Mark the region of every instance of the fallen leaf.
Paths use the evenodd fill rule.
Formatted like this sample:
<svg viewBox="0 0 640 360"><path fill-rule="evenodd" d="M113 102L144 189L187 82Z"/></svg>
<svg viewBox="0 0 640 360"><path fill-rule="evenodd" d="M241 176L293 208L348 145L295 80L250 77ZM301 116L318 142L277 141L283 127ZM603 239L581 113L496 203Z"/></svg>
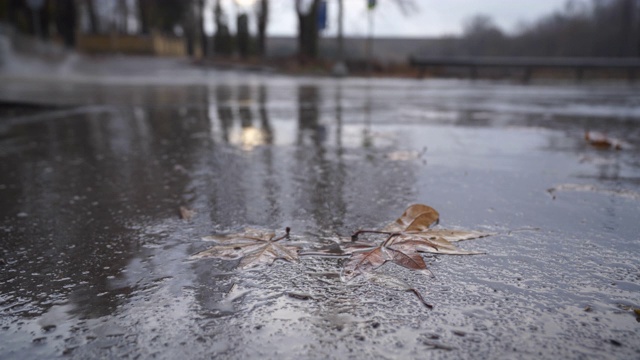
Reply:
<svg viewBox="0 0 640 360"><path fill-rule="evenodd" d="M452 241L447 240L439 231L431 231L419 233L403 233L396 238L388 247L394 249L407 252L411 249L420 252L424 252L437 254L458 255L471 255L482 254L482 252L478 252L462 250L453 245L452 242L473 239L490 235L488 234L477 232L466 232L457 231L455 235L450 237Z"/></svg>
<svg viewBox="0 0 640 360"><path fill-rule="evenodd" d="M431 275L420 253L428 253L458 255L467 255L482 254L482 252L468 251L459 249L451 243L455 242L488 236L493 234L484 232L441 229L434 229L430 227L439 221L439 213L431 207L421 204L416 204L408 207L399 219L388 225L382 230L360 230L352 235L352 242L343 245L343 253L352 255L343 267L343 280L348 281L361 274L369 273L389 261L406 268ZM384 234L388 236L386 240L377 246L366 242L358 241L358 236L365 233L378 234Z"/></svg>
<svg viewBox="0 0 640 360"><path fill-rule="evenodd" d="M189 221L195 215L195 211L191 210L184 206L180 206L179 210L181 218L181 219Z"/></svg>
<svg viewBox="0 0 640 360"><path fill-rule="evenodd" d="M387 261L391 259L386 253L382 251L382 247L378 246L370 250L357 252L353 253L349 259L343 266L342 277L343 281L348 281L362 273L369 272L383 265Z"/></svg>
<svg viewBox="0 0 640 360"><path fill-rule="evenodd" d="M278 242L287 238L289 231L287 227L287 235L275 238L275 233L271 231L265 231L252 229L248 229L241 233L233 234L206 236L203 240L216 242L217 245L192 255L190 259L218 258L223 259L236 259L241 258L238 268L247 268L265 264L270 266L276 259L281 259L289 261L297 261L299 247L290 245L284 245Z"/></svg>
<svg viewBox="0 0 640 360"><path fill-rule="evenodd" d="M423 231L439 221L439 213L434 209L426 205L420 204L415 204L408 207L402 215L402 216L392 223L386 226L382 231L390 232L413 231Z"/></svg>
<svg viewBox="0 0 640 360"><path fill-rule="evenodd" d="M396 248L389 246L382 249L390 256L390 260L399 265L412 270L416 270L425 272L428 274L430 274L425 263L423 258L419 253L415 251L410 251L413 249L401 248Z"/></svg>
<svg viewBox="0 0 640 360"><path fill-rule="evenodd" d="M599 149L611 149L620 150L631 147L629 144L621 140L614 138L608 136L604 133L593 131L585 131L585 140L592 146Z"/></svg>

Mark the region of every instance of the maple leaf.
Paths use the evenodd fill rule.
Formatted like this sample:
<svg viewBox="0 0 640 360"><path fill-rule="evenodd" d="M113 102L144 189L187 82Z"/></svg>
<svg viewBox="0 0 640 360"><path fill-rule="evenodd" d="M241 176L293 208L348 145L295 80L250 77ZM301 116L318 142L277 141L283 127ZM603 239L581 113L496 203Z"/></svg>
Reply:
<svg viewBox="0 0 640 360"><path fill-rule="evenodd" d="M343 266L342 275L343 280L347 281L362 273L369 272L381 266L390 259L387 253L383 251L382 246L377 246L372 249L364 251L354 252L349 259Z"/></svg>
<svg viewBox="0 0 640 360"><path fill-rule="evenodd" d="M458 241L484 237L492 234L486 232L437 229L430 228L439 222L439 213L431 207L421 204L416 204L408 207L399 219L385 227L381 231L371 230L360 230L353 234L351 244L345 244L343 252L351 255L343 267L342 277L346 282L361 274L368 273L389 261L406 268L430 274L425 262L420 253L426 252L438 254L463 255L481 254L481 252L466 251L457 248L452 243ZM388 236L386 240L377 246L357 240L359 235L364 233L383 234Z"/></svg>
<svg viewBox="0 0 640 360"><path fill-rule="evenodd" d="M252 229L247 229L243 232L239 233L223 235L215 235L204 237L203 240L215 242L217 245L192 255L190 259L218 258L223 259L236 259L241 258L238 268L248 268L264 264L269 265L278 259L290 261L297 261L299 248L296 246L281 244L279 241L287 238L289 234L289 228L287 228L286 235L275 238L275 232Z"/></svg>

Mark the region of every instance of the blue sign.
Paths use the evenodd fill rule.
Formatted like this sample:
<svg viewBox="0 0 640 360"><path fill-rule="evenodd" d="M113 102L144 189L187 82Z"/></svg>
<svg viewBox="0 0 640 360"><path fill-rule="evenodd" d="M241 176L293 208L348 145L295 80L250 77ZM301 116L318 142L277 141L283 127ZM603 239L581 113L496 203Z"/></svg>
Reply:
<svg viewBox="0 0 640 360"><path fill-rule="evenodd" d="M327 1L325 0L321 0L318 5L317 14L317 24L318 30L325 30L327 26Z"/></svg>

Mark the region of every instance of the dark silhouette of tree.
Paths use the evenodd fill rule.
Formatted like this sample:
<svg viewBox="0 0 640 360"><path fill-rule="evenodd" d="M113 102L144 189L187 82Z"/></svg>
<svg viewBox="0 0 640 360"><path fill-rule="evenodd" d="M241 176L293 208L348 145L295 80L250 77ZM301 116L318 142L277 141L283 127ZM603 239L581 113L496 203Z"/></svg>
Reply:
<svg viewBox="0 0 640 360"><path fill-rule="evenodd" d="M203 16L204 0L193 0L189 1L183 1L181 6L184 6L182 17L175 19L177 23L173 25L174 29L177 24L182 24L187 42L187 51L189 55L193 56L197 54L197 49L200 49L203 56L207 53L206 37L204 31Z"/></svg>
<svg viewBox="0 0 640 360"><path fill-rule="evenodd" d="M197 24L198 36L200 43L201 50L203 57L207 57L209 54L209 45L207 36L205 31L204 24L204 12L205 0L198 0L196 8L196 20Z"/></svg>
<svg viewBox="0 0 640 360"><path fill-rule="evenodd" d="M6 9L6 15L9 23L13 25L16 29L23 33L34 35L37 35L38 29L42 30L46 30L47 25L43 16L48 9L46 6L34 13L25 0L4 0L7 2L1 6ZM41 32L39 35L43 35Z"/></svg>
<svg viewBox="0 0 640 360"><path fill-rule="evenodd" d="M295 6L298 19L298 39L299 59L303 62L310 59L316 59L318 52L318 28L317 17L319 0L313 0L307 9L303 8L302 0L296 0Z"/></svg>
<svg viewBox="0 0 640 360"><path fill-rule="evenodd" d="M479 55L488 56L492 55L511 56L546 56L569 57L575 56L590 57L640 57L640 0L594 0L591 3L568 1L564 9L540 18L529 25L523 25L515 35L507 36L486 16L475 16L466 23L464 35L456 51L458 55Z"/></svg>
<svg viewBox="0 0 640 360"><path fill-rule="evenodd" d="M269 0L259 0L257 11L257 27L258 31L257 40L257 50L259 56L264 57L266 53L266 29L269 17Z"/></svg>
<svg viewBox="0 0 640 360"><path fill-rule="evenodd" d="M0 21L8 22L9 18L9 13L10 1L6 0L0 0Z"/></svg>
<svg viewBox="0 0 640 360"><path fill-rule="evenodd" d="M118 7L119 19L118 23L119 27L119 31L126 34L129 32L129 25L128 27L129 19L129 8L128 1L126 0L118 0L118 4L117 2Z"/></svg>
<svg viewBox="0 0 640 360"><path fill-rule="evenodd" d="M141 33L146 34L153 30L157 30L164 33L173 34L176 27L182 27L185 31L186 24L190 10L193 10L193 6L194 0L138 0L138 13Z"/></svg>
<svg viewBox="0 0 640 360"><path fill-rule="evenodd" d="M221 5L221 0L217 0L215 4L214 11L214 20L216 29L214 35L214 50L216 54L228 56L233 52L233 44L231 35L229 29L226 16L223 9Z"/></svg>
<svg viewBox="0 0 640 360"><path fill-rule="evenodd" d="M250 43L250 38L249 29L248 16L245 12L237 16L237 30L236 41L238 49L240 56L244 58L248 57L249 53Z"/></svg>
<svg viewBox="0 0 640 360"><path fill-rule="evenodd" d="M465 37L464 48L467 54L466 55L476 56L480 55L487 56L492 56L499 55L502 50L507 46L505 37L501 30L497 27L489 16L485 15L476 15L467 21L464 25L464 35Z"/></svg>
<svg viewBox="0 0 640 360"><path fill-rule="evenodd" d="M150 8L151 4L147 1L143 0L137 0L138 15L139 25L139 29L141 34L148 34L150 25L150 12L153 12Z"/></svg>
<svg viewBox="0 0 640 360"><path fill-rule="evenodd" d="M93 0L84 0L87 12L87 17L89 24L89 32L93 34L97 34L99 31L100 27L99 20L95 7Z"/></svg>
<svg viewBox="0 0 640 360"><path fill-rule="evenodd" d="M74 0L55 0L55 26L58 33L62 39L65 46L68 47L75 47L75 38L77 19L77 12L76 5Z"/></svg>

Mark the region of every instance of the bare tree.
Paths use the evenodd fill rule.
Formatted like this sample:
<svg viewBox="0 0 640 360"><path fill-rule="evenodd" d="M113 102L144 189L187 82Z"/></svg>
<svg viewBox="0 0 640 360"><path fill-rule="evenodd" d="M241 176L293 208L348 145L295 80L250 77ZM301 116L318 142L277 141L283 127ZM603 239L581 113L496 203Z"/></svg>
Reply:
<svg viewBox="0 0 640 360"><path fill-rule="evenodd" d="M55 20L56 30L63 40L65 46L74 48L76 39L75 39L77 19L77 12L75 0L57 0L55 4Z"/></svg>
<svg viewBox="0 0 640 360"><path fill-rule="evenodd" d="M269 0L259 0L257 11L257 15L258 35L257 39L258 47L258 52L259 56L264 57L266 53L266 29L269 17Z"/></svg>
<svg viewBox="0 0 640 360"><path fill-rule="evenodd" d="M138 14L139 30L141 34L148 34L149 32L150 22L149 17L150 19L150 10L148 2L144 0L137 0Z"/></svg>
<svg viewBox="0 0 640 360"><path fill-rule="evenodd" d="M477 55L492 56L500 55L500 52L507 46L506 41L506 37L489 16L485 15L476 15L465 22L464 27L464 37L465 35L464 47L466 55L479 56Z"/></svg>
<svg viewBox="0 0 640 360"><path fill-rule="evenodd" d="M128 34L129 30L129 8L128 1L126 0L118 0L119 26L119 30L123 33Z"/></svg>
<svg viewBox="0 0 640 360"><path fill-rule="evenodd" d="M298 24L299 28L298 33L299 60L304 61L310 59L314 59L317 57L318 47L318 30L317 17L319 0L311 0L311 2L306 9L301 0L296 0L295 5L296 11L298 18Z"/></svg>
<svg viewBox="0 0 640 360"><path fill-rule="evenodd" d="M214 42L214 50L216 54L229 56L233 52L233 48L232 39L230 32L227 18L221 4L221 0L217 0L214 7L214 21L215 25Z"/></svg>
<svg viewBox="0 0 640 360"><path fill-rule="evenodd" d="M94 34L98 33L100 28L99 23L99 21L93 0L84 0L86 6L88 17L89 25L89 29L90 33Z"/></svg>

